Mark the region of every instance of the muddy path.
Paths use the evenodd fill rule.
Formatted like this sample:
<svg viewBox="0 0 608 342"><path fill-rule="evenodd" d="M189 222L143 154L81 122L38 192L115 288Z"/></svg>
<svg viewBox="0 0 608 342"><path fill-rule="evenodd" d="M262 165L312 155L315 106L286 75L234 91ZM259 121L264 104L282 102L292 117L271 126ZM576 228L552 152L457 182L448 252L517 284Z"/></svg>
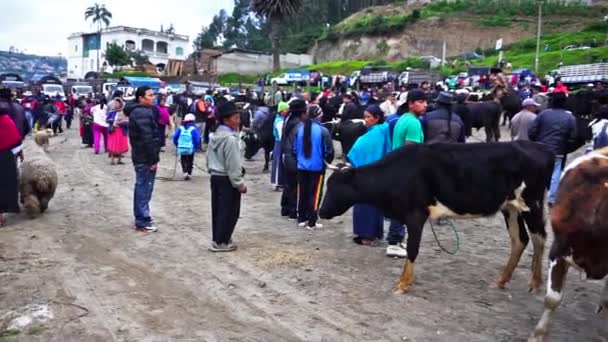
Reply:
<svg viewBox="0 0 608 342"><path fill-rule="evenodd" d="M107 157L81 147L76 130L71 130L64 137L52 138L50 156L58 167L60 185L47 213L41 218L31 221L18 216L10 216L10 225L0 230L0 314L35 303L48 305L54 316L35 331L23 331L9 338L13 340L68 341L492 341L523 341L532 330L542 310L542 294L527 293L532 249L527 250L507 290L496 289L495 278L509 256L508 234L500 217L455 222L461 240L460 250L454 257L441 252L427 226L425 231L413 289L408 295L394 296L392 290L403 265L402 261L385 257L385 247L363 247L352 243L352 218L350 214L327 222L322 230L310 232L279 216L279 194L270 187L268 174L263 174L261 160L247 163L249 194L244 196L242 212L235 236L239 249L236 253L219 255L207 251L210 241L210 194L208 175L197 167L192 181L171 181L176 158L170 146L163 155L152 203L152 213L161 231L153 234L136 233L132 228L132 197L134 172L131 165L111 166ZM592 341L608 336L608 323L594 314L601 287L599 283L582 281L577 273L570 273L564 303L555 317L550 339L556 341ZM439 238L451 249L455 238L448 227L437 227ZM197 154L195 162L200 168L205 165L205 155Z"/></svg>

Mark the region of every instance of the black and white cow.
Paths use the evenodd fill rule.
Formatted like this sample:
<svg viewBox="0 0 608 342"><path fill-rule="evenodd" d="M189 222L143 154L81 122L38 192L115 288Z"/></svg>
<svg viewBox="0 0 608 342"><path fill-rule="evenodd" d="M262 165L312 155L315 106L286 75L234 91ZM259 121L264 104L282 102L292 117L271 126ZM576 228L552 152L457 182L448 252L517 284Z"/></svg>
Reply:
<svg viewBox="0 0 608 342"><path fill-rule="evenodd" d="M343 168L334 172L328 180L326 194L319 212L321 218L329 219L343 214L357 202L378 207L385 216L399 221L408 227L407 253L408 257L397 290L401 293L407 291L413 282L414 264L418 255L424 225L427 219L450 218L468 218L490 216L502 210L511 240L511 255L505 268L497 281L501 289L510 279L529 240L526 225L531 235L534 248L531 289L538 290L542 283L541 261L546 236L544 200L553 169L554 157L543 145L526 141L504 143L440 144L406 146L394 151L378 162L358 168Z"/></svg>

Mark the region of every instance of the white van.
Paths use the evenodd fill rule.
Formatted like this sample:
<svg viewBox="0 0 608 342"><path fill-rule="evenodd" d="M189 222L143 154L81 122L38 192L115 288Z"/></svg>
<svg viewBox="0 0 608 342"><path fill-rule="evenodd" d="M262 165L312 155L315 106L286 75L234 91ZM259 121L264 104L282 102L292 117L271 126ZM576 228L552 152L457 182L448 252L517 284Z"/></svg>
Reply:
<svg viewBox="0 0 608 342"><path fill-rule="evenodd" d="M70 92L75 98L79 98L81 96L87 96L94 93L93 88L92 86L86 85L73 85Z"/></svg>
<svg viewBox="0 0 608 342"><path fill-rule="evenodd" d="M62 100L66 100L66 96L62 85L56 84L43 84L42 87L42 93L45 95L50 97L54 99L57 95L61 96Z"/></svg>

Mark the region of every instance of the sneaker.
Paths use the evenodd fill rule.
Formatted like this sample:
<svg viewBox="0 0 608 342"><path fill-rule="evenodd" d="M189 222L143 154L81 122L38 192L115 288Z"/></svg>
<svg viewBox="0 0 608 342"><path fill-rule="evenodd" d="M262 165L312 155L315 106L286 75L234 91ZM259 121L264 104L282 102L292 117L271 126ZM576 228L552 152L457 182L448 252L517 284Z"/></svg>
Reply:
<svg viewBox="0 0 608 342"><path fill-rule="evenodd" d="M237 246L236 245L231 243L225 244L219 244L215 242L213 242L211 248L210 246L209 251L214 252L231 252L236 250Z"/></svg>
<svg viewBox="0 0 608 342"><path fill-rule="evenodd" d="M307 223L305 220L304 222L300 222L298 223L298 227L304 227L308 224Z"/></svg>
<svg viewBox="0 0 608 342"><path fill-rule="evenodd" d="M292 220L293 221L297 220L297 215L289 215L289 220Z"/></svg>
<svg viewBox="0 0 608 342"><path fill-rule="evenodd" d="M323 225L319 223L317 223L313 226L309 226L309 224L306 228L309 230L322 229L323 227Z"/></svg>
<svg viewBox="0 0 608 342"><path fill-rule="evenodd" d="M153 226L149 226L145 227L136 227L136 230L139 231L147 233L152 232L157 232L158 230L158 228Z"/></svg>
<svg viewBox="0 0 608 342"><path fill-rule="evenodd" d="M400 244L390 245L387 246L386 255L389 257L406 258L407 256L407 252L406 247L404 243L398 243Z"/></svg>
<svg viewBox="0 0 608 342"><path fill-rule="evenodd" d="M190 174L185 173L184 176L184 180L190 180L191 177Z"/></svg>

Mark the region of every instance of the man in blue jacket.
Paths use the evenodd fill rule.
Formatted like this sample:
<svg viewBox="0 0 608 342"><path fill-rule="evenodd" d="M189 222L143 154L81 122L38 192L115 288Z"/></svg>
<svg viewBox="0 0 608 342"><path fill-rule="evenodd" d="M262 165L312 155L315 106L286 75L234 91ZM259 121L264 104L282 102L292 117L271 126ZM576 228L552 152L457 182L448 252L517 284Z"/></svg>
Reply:
<svg viewBox="0 0 608 342"><path fill-rule="evenodd" d="M551 108L542 111L532 123L528 130L528 134L531 141L535 141L547 145L555 155L556 159L550 186L548 200L549 205L552 206L555 201L562 170L563 160L567 152L568 146L576 141L577 136L576 127L576 120L572 113L566 110L567 96L563 93L557 93L552 95Z"/></svg>

